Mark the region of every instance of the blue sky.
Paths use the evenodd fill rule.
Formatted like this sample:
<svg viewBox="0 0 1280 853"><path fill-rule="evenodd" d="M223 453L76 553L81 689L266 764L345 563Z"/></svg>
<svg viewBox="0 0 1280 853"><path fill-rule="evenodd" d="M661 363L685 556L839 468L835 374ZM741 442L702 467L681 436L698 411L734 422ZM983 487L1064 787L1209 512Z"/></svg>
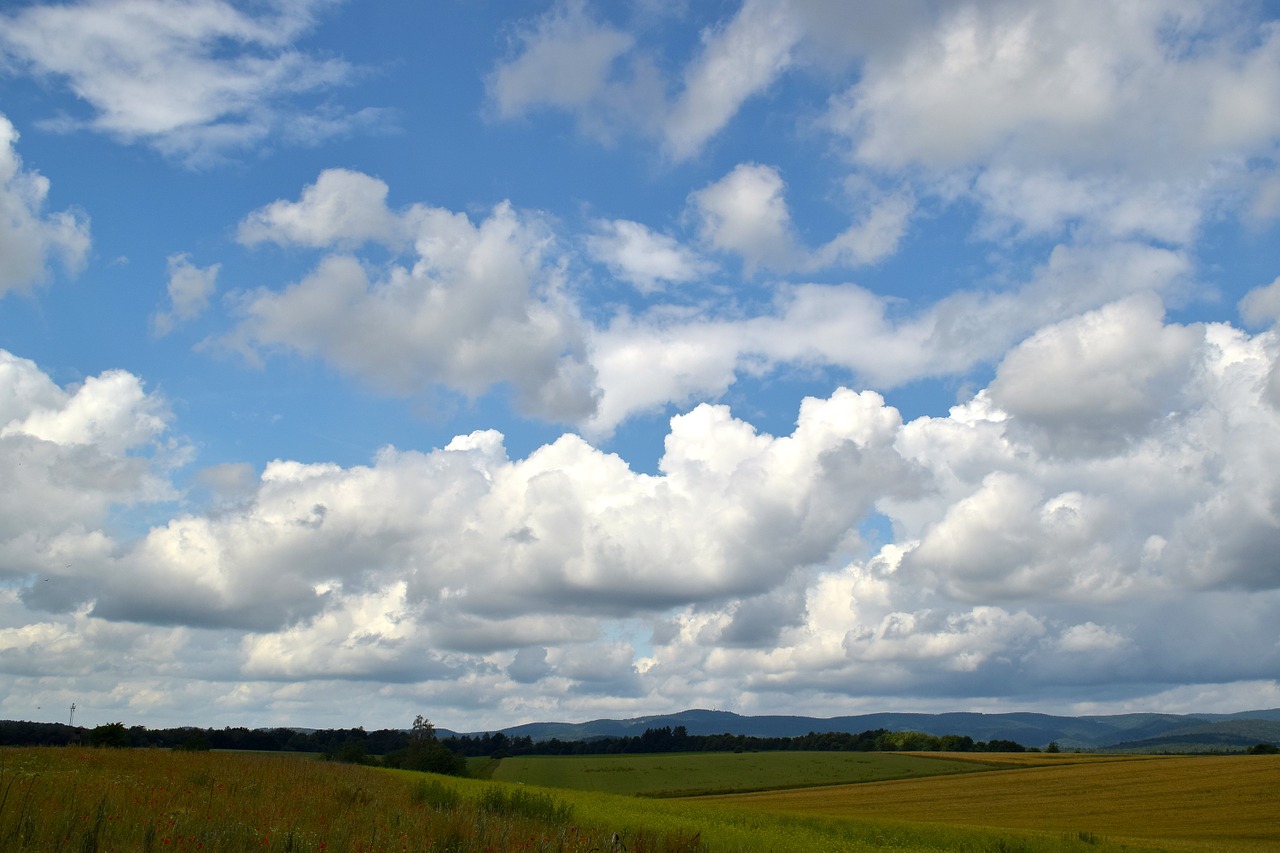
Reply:
<svg viewBox="0 0 1280 853"><path fill-rule="evenodd" d="M419 713L456 730L714 707L748 713L842 714L884 710L1231 711L1280 705L1280 337L1280 13L1273 3L1164 0L1078 4L936 0L890 3L341 2L337 0L84 0L8 3L0 14L0 503L0 716L55 720L75 701L85 723L400 727Z"/></svg>

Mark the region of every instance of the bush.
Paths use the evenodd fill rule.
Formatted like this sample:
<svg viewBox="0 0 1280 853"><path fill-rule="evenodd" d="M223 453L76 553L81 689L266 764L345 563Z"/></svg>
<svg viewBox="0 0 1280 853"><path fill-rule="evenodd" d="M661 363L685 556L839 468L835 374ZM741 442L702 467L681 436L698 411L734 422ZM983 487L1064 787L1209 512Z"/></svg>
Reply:
<svg viewBox="0 0 1280 853"><path fill-rule="evenodd" d="M88 737L88 741L91 746L121 748L130 746L130 737L122 722L115 722L98 726L91 730Z"/></svg>
<svg viewBox="0 0 1280 853"><path fill-rule="evenodd" d="M573 810L572 805L545 794L527 792L518 788L508 789L493 784L483 790L479 803L480 807L483 811L498 815L523 817L552 823L566 824L571 821Z"/></svg>
<svg viewBox="0 0 1280 853"><path fill-rule="evenodd" d="M438 810L450 810L456 808L461 802L461 796L457 790L435 780L429 781L424 781L419 782L412 790L411 795L413 802L426 805Z"/></svg>
<svg viewBox="0 0 1280 853"><path fill-rule="evenodd" d="M353 738L346 741L334 751L325 755L326 759L351 764L369 764L370 760L365 743L360 740Z"/></svg>

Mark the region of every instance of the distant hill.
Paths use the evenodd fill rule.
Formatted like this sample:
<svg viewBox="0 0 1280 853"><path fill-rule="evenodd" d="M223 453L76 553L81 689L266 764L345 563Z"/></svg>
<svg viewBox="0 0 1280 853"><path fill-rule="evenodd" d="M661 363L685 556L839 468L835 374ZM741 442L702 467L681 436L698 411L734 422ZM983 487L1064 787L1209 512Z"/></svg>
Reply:
<svg viewBox="0 0 1280 853"><path fill-rule="evenodd" d="M1040 747L1056 741L1062 749L1130 749L1148 751L1184 751L1241 748L1264 742L1280 744L1280 708L1227 714L1132 714L1070 717L1031 713L988 714L961 712L936 714L882 713L824 718L801 716L746 716L718 710L688 710L677 713L624 719L601 719L578 723L548 722L529 723L500 730L509 736L546 740L585 740L606 737L637 736L649 728L684 726L690 735L730 734L763 737L797 737L813 732L860 732L883 728L892 731L918 731L937 736L955 734L983 741L1002 739Z"/></svg>
<svg viewBox="0 0 1280 853"><path fill-rule="evenodd" d="M1109 747L1117 751L1154 752L1226 750L1243 749L1261 743L1270 743L1280 745L1280 721L1265 719L1231 719L1178 729L1159 735L1135 741L1118 742Z"/></svg>

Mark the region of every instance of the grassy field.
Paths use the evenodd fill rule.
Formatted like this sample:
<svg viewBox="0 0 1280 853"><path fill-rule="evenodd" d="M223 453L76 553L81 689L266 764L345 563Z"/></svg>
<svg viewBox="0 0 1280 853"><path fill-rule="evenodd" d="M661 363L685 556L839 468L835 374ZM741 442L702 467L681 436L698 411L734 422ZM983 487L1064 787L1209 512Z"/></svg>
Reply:
<svg viewBox="0 0 1280 853"><path fill-rule="evenodd" d="M1054 853L1100 853L1120 849L1071 834L921 825L886 820L774 814L701 800L657 800L592 792L549 789L330 763L284 755L63 748L0 749L0 850L94 853L183 850L218 851L455 851L537 851L567 853L625 850L632 853L863 851L1018 851Z"/></svg>
<svg viewBox="0 0 1280 853"><path fill-rule="evenodd" d="M634 795L666 797L767 790L968 773L994 769L989 765L927 756L874 752L766 752L758 753L696 753L595 756L534 756L507 758L486 769L489 779L551 787Z"/></svg>
<svg viewBox="0 0 1280 853"><path fill-rule="evenodd" d="M1073 756L1036 757L1027 766L1002 772L721 797L706 801L734 805L750 810L813 816L925 821L943 825L1047 830L1172 849L1238 850L1280 850L1280 756L1224 756L1126 757L1120 760L1074 760Z"/></svg>

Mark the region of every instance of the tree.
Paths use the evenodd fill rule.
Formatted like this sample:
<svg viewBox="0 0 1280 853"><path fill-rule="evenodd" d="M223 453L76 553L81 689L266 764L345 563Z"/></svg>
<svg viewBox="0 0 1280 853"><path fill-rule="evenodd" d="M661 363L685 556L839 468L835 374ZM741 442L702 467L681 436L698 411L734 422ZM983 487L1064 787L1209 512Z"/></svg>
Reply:
<svg viewBox="0 0 1280 853"><path fill-rule="evenodd" d="M420 714L415 720L411 729L409 746L384 755L384 762L386 766L418 771L460 776L466 776L466 762L465 758L452 752L436 738L433 725Z"/></svg>
<svg viewBox="0 0 1280 853"><path fill-rule="evenodd" d="M89 744L96 747L112 747L117 748L128 747L130 743L129 733L122 722L114 722L95 727L89 734Z"/></svg>
<svg viewBox="0 0 1280 853"><path fill-rule="evenodd" d="M417 741L421 740L426 741L433 741L436 739L434 731L434 725L427 719L419 714L415 719L411 731L411 740Z"/></svg>
<svg viewBox="0 0 1280 853"><path fill-rule="evenodd" d="M1059 753L1060 749L1059 745L1056 741L1052 741L1054 742L1049 743L1045 750L1048 753Z"/></svg>
<svg viewBox="0 0 1280 853"><path fill-rule="evenodd" d="M197 728L191 728L178 744L173 748L180 751L209 751L211 748L211 744L208 738L203 731Z"/></svg>
<svg viewBox="0 0 1280 853"><path fill-rule="evenodd" d="M361 740L354 738L350 738L330 754L326 755L328 759L344 763L359 764L369 764L369 756L365 743Z"/></svg>

